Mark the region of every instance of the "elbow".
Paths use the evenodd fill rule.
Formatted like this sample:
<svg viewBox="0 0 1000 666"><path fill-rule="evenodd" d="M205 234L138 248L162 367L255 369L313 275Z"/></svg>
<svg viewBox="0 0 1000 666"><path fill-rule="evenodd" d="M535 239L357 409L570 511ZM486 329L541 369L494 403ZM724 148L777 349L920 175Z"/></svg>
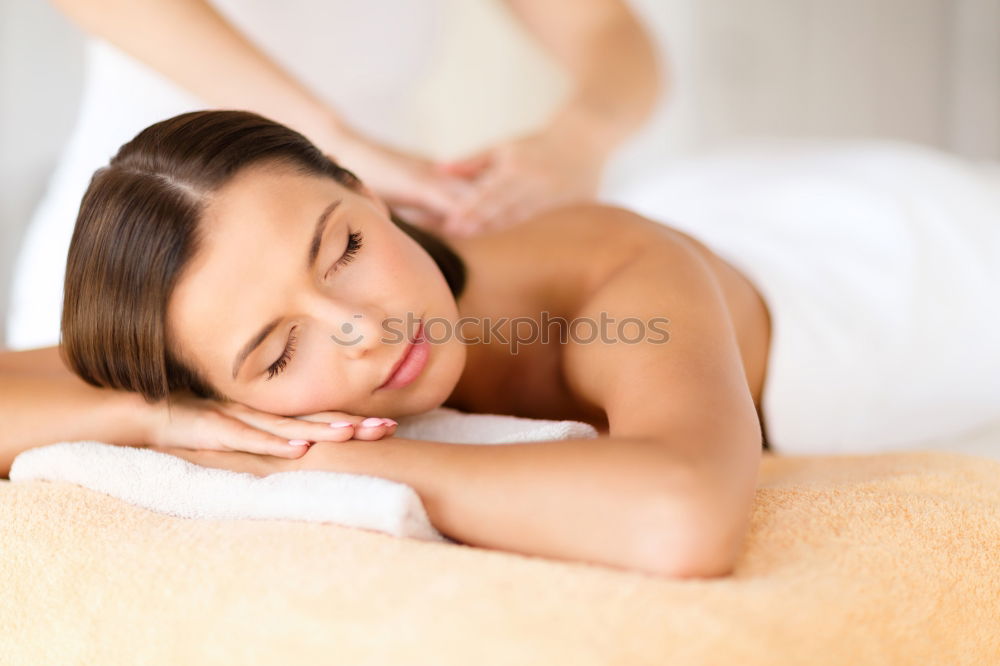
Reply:
<svg viewBox="0 0 1000 666"><path fill-rule="evenodd" d="M679 502L677 496L660 502L634 542L637 546L633 551L633 569L656 576L671 579L708 579L725 577L733 574L744 551L746 538L750 527L752 492L749 497L745 494L728 502L704 502L695 507L690 497Z"/></svg>
<svg viewBox="0 0 1000 666"><path fill-rule="evenodd" d="M691 539L648 540L633 559L633 569L640 572L667 579L710 579L726 577L734 573L739 557L740 549L732 547L728 544L707 540L698 544Z"/></svg>
<svg viewBox="0 0 1000 666"><path fill-rule="evenodd" d="M649 572L657 576L672 579L711 579L729 577L735 570L738 558L728 553L717 550L708 550L673 558L662 558L661 562Z"/></svg>
<svg viewBox="0 0 1000 666"><path fill-rule="evenodd" d="M646 509L631 526L633 530L632 568L656 576L674 579L719 578L733 574L744 551L753 511L761 453L759 433L751 431L751 435L737 439L730 437L722 441L740 443L729 446L706 446L700 450L710 452L710 456L693 456L678 465L675 454L666 469L659 469L654 473L658 487L643 503Z"/></svg>

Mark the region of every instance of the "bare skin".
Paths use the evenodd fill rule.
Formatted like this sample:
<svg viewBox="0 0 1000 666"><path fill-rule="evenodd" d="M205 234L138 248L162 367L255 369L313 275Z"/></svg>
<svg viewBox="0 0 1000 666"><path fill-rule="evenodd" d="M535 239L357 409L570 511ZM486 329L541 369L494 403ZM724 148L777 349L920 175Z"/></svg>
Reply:
<svg viewBox="0 0 1000 666"><path fill-rule="evenodd" d="M748 386L763 427L761 402L770 340L770 315L761 293L747 277L695 238L680 231L632 215L612 217L601 207L581 207L554 213L532 226L519 226L504 233L450 240L472 269L467 292L459 302L461 315L483 319L529 317L538 320L542 309L570 320L587 296L615 270L620 257L614 252L629 251L631 236L661 240L681 237L704 258L723 292L727 311L735 331ZM574 419L592 424L602 435L608 432L607 415L568 386L565 378L566 346L536 341L519 346L517 355L511 355L508 345L498 340L470 347L465 373L446 405L463 411L508 414L532 418ZM590 233L607 237L600 245L591 242ZM627 236L625 241L614 241L617 235Z"/></svg>
<svg viewBox="0 0 1000 666"><path fill-rule="evenodd" d="M153 447L202 465L258 474L311 469L367 474L405 483L417 490L434 525L446 535L470 545L642 570L673 577L726 575L735 566L748 525L761 451L760 405L770 336L768 310L758 291L744 276L689 236L621 209L585 204L551 211L526 224L451 243L466 262L469 278L465 292L455 300L420 248L388 220L384 204L368 191L351 191L328 179L296 177L267 170L249 170L216 196L208 212L209 242L177 286L167 316L182 347L215 386L248 408L273 411L275 433L299 420L277 416L316 417L315 410L335 408L360 416L406 416L441 404L468 411L587 421L599 429L602 437L502 446L464 446L396 437L385 427L362 443L329 436L298 457L282 458L239 451ZM369 336L361 346L332 345L327 335L360 311L367 315L358 325L375 332L380 318L410 312L469 324L461 331L467 338L489 322L547 314L569 320L667 317L670 337L666 344L569 341L566 345L528 342L515 355L504 342L465 344L455 339L432 345L428 365L412 384L388 390L377 388L402 349ZM0 371L14 383L20 375L62 381L55 348L33 353L45 369L25 373L16 353L0 354ZM320 264L307 269L302 260L316 213L336 198L342 201L320 248ZM283 323L232 378L233 356L250 333L276 313ZM300 334L296 354L279 376L264 378L293 330ZM365 245L349 265L339 266L349 229L364 231ZM156 439L144 407L135 401L117 415L145 422L144 438ZM44 416L57 427L62 414L47 404L34 419Z"/></svg>
<svg viewBox="0 0 1000 666"><path fill-rule="evenodd" d="M461 316L488 320L522 317L538 318L540 310L569 319L581 300L613 270L615 258L606 245L592 247L584 234L574 233L585 226L610 237L626 228L639 235L662 236L667 227L630 216L612 221L598 207L582 207L548 215L540 224L517 226L504 232L448 241L465 260L471 276L459 304ZM539 339L519 345L516 356L502 340L470 346L462 377L444 405L469 412L507 414L531 418L574 419L592 424L602 434L608 434L607 414L568 388L564 375L565 345L542 344ZM685 239L706 261L725 296L726 307L736 333L747 384L763 427L762 400L770 339L770 320L766 302L750 280L696 239L674 228L667 233ZM0 353L0 370L64 378L69 372L55 347ZM552 266L570 267L574 279L566 279ZM510 326L501 330L510 336Z"/></svg>
<svg viewBox="0 0 1000 666"><path fill-rule="evenodd" d="M443 164L384 145L351 126L333 107L270 57L206 0L148 0L140 3L118 0L55 0L54 5L81 28L108 41L205 102L206 107L246 109L274 119L307 135L317 146L354 170L381 196L414 223L450 233L472 233L478 229L507 226L526 219L541 209L596 192L602 167L616 147L647 119L661 90L658 56L639 19L623 0L576 0L570 12L561 1L505 0L511 14L564 71L571 83L570 93L543 125L523 136L510 136L478 153ZM330 26L330 39L336 39L338 26ZM331 76L340 74L334 65Z"/></svg>
<svg viewBox="0 0 1000 666"><path fill-rule="evenodd" d="M268 460L238 452L175 451L192 462L264 475L278 471L319 470L369 474L408 484L418 492L434 525L446 535L469 545L612 564L675 576L719 575L732 570L747 528L761 452L762 428L758 414L766 367L770 320L762 297L746 278L691 237L621 209L586 204L552 211L527 224L452 243L469 268L466 291L455 301L442 285L429 282L392 227L386 227L369 193L346 194L327 184L270 180L270 175L251 174L218 197L210 258L181 281L172 312L179 339L200 360L210 380L233 397L261 410L279 401L298 414L332 403L353 413L397 417L438 403L468 411L584 421L595 424L602 436L504 447L464 446L396 437L329 447L319 442L300 458ZM216 303L251 299L232 266L249 256L248 269L260 264L291 232L269 220L303 218L305 212L276 210L259 220L248 220L277 201L307 202L310 210L337 194L345 196L340 218L370 239L354 260L329 282L304 281L296 249L308 236L291 237L289 261L272 267L277 300L260 284L245 324L239 308L232 311L237 342L272 306L305 332L278 385L254 379L281 350L285 330L236 382L226 376L229 342L212 332L223 326ZM426 370L407 387L369 392L371 377L384 377L385 359L399 358L380 343L340 349L321 337L311 347L310 328L328 334L357 310L376 317L412 312L465 325L462 335L470 340L498 321L506 339L456 346L454 337L432 345ZM516 317L538 320L542 313L568 321L668 317L670 338L665 344L569 340L566 344L527 343L515 355L509 346ZM253 224L263 236L241 234L244 224Z"/></svg>

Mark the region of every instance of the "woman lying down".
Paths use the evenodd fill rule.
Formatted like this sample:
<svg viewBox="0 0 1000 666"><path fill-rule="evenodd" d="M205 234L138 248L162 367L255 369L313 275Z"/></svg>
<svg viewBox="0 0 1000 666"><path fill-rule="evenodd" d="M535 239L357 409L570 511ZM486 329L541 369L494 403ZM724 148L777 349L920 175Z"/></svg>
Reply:
<svg viewBox="0 0 1000 666"><path fill-rule="evenodd" d="M969 306L956 283L921 285L949 293L940 312L918 311L932 331L927 338L897 316L881 328L868 322L912 300L913 289L854 312L854 321L817 320L814 313L842 307L826 290L852 287L823 277L815 294L791 271L739 269L690 235L621 209L587 204L554 211L511 229L446 242L398 219L365 185L294 131L254 114L240 111L199 111L176 116L145 129L96 172L82 202L68 257L60 346L0 355L3 473L21 450L60 441L87 440L148 447L204 465L260 475L297 470L322 470L371 475L405 483L415 489L440 533L469 545L594 563L673 577L713 577L732 572L747 532L763 446L780 453L827 452L846 442L872 451L918 443L909 433L949 434L978 425L997 413L1000 390L976 377L1000 377L1000 354L972 326L997 320L995 305ZM441 406L472 412L585 421L597 427L600 437L481 447L395 437L396 419ZM975 242L970 280L995 280L1000 248L996 229ZM944 351L922 348L929 339L949 346ZM861 284L860 293L878 292L878 284ZM814 257L805 259L816 272L826 270ZM865 263L864 238L854 240Z"/></svg>

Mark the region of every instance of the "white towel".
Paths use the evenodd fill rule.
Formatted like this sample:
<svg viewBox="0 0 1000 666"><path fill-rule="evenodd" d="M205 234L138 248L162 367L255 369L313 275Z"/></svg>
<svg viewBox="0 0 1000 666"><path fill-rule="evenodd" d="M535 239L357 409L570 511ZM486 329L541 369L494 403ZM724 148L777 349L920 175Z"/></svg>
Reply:
<svg viewBox="0 0 1000 666"><path fill-rule="evenodd" d="M187 518L228 519L283 519L326 522L388 533L395 536L454 543L432 527L418 494L408 485L372 476L332 472L300 471L274 474L264 477L197 465L175 456L141 448L119 446L93 441L77 441L52 444L24 451L14 459L9 475L11 482L37 480L68 481L154 511ZM415 416L400 418L396 434L405 438L469 444L498 444L576 438L594 438L598 433L588 424L572 421L554 421L498 415L470 414L443 407Z"/></svg>
<svg viewBox="0 0 1000 666"><path fill-rule="evenodd" d="M663 168L617 201L694 235L743 272L759 289L771 313L772 335L762 399L763 418L771 449L783 455L861 454L921 448L984 427L1000 418L1000 298L1000 180L996 165L969 161L924 147L888 141L752 140Z"/></svg>

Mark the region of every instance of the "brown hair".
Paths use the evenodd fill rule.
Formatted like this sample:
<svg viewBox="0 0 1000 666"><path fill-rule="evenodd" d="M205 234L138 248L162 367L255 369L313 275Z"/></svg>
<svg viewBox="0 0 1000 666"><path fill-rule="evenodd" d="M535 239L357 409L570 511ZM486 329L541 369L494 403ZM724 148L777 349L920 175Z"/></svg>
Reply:
<svg viewBox="0 0 1000 666"><path fill-rule="evenodd" d="M204 398L225 399L187 360L180 358L170 342L166 324L166 305L182 271L199 251L202 235L199 223L208 198L247 166L264 163L290 167L303 174L327 176L354 190L361 184L355 175L326 156L301 133L254 113L236 110L205 110L181 114L151 125L121 147L107 165L96 170L83 197L68 252L61 326L61 354L68 367L90 385L135 391L151 403L184 389ZM393 222L423 247L437 264L456 299L465 287L466 271L462 259L439 237L390 215Z"/></svg>

